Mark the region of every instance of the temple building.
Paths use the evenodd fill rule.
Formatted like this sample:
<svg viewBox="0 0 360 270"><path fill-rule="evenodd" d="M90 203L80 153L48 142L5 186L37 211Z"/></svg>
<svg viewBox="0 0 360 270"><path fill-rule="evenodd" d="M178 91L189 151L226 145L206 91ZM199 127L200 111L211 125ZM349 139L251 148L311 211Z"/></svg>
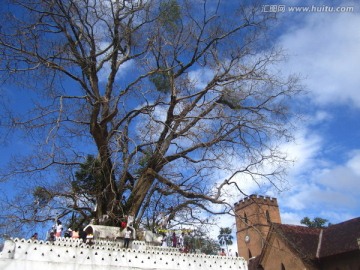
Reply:
<svg viewBox="0 0 360 270"><path fill-rule="evenodd" d="M249 270L261 269L268 270L283 270L288 269L295 270L306 269L315 270L319 269L328 270L338 270L343 269L360 270L360 218L353 219L324 228L312 228L294 225L282 224L277 199L264 196L251 195L235 204L237 235L237 240L239 255L247 260L249 264Z"/></svg>

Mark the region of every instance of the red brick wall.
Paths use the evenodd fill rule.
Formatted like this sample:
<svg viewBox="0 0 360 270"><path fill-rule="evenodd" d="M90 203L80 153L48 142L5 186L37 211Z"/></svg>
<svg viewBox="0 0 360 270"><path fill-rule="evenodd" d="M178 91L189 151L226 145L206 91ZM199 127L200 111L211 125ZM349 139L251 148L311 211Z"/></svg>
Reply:
<svg viewBox="0 0 360 270"><path fill-rule="evenodd" d="M249 250L252 256L257 256L260 254L270 227L268 220L275 223L281 223L281 221L278 204L276 198L273 198L261 196L251 195L235 205L237 233L237 242L239 254L247 260L249 259ZM245 236L249 236L250 240L246 243Z"/></svg>

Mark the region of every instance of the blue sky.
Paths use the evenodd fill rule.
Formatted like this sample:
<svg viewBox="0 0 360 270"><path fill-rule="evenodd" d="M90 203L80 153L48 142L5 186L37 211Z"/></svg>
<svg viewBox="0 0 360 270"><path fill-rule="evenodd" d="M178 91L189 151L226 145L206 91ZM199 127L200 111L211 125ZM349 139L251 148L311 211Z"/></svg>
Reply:
<svg viewBox="0 0 360 270"><path fill-rule="evenodd" d="M282 47L287 55L287 61L281 64L282 73L295 73L301 77L304 88L307 93L296 101L301 113L301 119L296 122L296 128L294 132L295 141L283 144L282 149L294 163L288 169L288 173L285 177L284 189L281 193L272 188L260 187L251 181L241 181L247 194L267 195L278 199L282 223L300 225L300 220L306 216L311 218L322 217L334 224L360 216L360 78L359 74L360 66L360 3L351 1L303 1L299 0L287 1L263 1L264 5L272 5L285 7L285 12L277 12L278 26L274 29L274 41L278 46ZM353 12L336 13L324 12L290 12L289 7L353 7ZM231 226L235 233L235 226L233 217L222 218L220 226ZM230 247L236 250L236 245Z"/></svg>
<svg viewBox="0 0 360 270"><path fill-rule="evenodd" d="M278 196L282 217L284 223L298 223L301 218L305 216L315 217L320 216L327 219L332 223L336 223L352 218L360 216L360 119L360 79L358 72L360 65L360 32L358 27L360 23L359 4L343 1L341 5L354 7L354 12L342 13L313 13L295 14L302 17L297 23L284 28L284 32L278 39L279 44L285 48L289 55L285 68L291 72L301 74L308 96L303 102L302 108L306 120L300 123L295 134L297 140L295 144L287 146L289 154L293 156L295 161L294 166L290 169L288 177L291 189ZM291 14L285 14L287 20L291 19Z"/></svg>
<svg viewBox="0 0 360 270"><path fill-rule="evenodd" d="M299 224L301 219L306 216L312 218L320 216L327 219L332 223L337 223L360 216L360 100L360 78L359 74L360 66L360 3L341 1L341 5L335 1L320 2L316 1L273 1L266 4L285 6L285 11L277 13L279 24L275 30L278 35L275 42L284 49L288 57L286 62L282 63L282 72L294 73L303 78L302 83L308 94L297 101L302 114L302 119L297 122L294 132L295 142L285 143L282 148L294 162L290 167L286 177L287 187L283 192L279 193L271 189L263 192L251 182L247 183L246 193L261 193L278 198L282 220L283 223L294 224ZM353 12L340 13L320 12L289 12L289 6L311 6L331 7L347 6L355 8Z"/></svg>
<svg viewBox="0 0 360 270"><path fill-rule="evenodd" d="M298 120L294 132L295 141L282 144L282 148L294 162L289 168L284 191L280 193L272 189L259 189L257 185L252 182L243 182L244 191L248 194L257 193L278 198L283 223L298 224L303 217L307 216L311 218L319 216L327 219L332 223L336 223L352 218L360 216L360 119L360 78L359 74L360 66L360 4L352 1L341 1L341 6L353 7L355 11L346 13L326 12L290 12L289 7L301 6L310 7L340 6L339 1L324 2L316 1L264 1L264 5L280 5L285 7L285 11L276 13L279 19L278 25L274 31L274 43L283 48L288 57L286 62L282 63L280 67L283 73L295 73L303 78L302 83L308 94L296 100L296 105L301 110L302 118ZM25 146L19 139L15 144L2 145L1 158L2 165L7 160L7 156L20 154ZM230 227L234 222L233 217L223 218L224 226L228 222ZM21 106L27 102L24 98Z"/></svg>

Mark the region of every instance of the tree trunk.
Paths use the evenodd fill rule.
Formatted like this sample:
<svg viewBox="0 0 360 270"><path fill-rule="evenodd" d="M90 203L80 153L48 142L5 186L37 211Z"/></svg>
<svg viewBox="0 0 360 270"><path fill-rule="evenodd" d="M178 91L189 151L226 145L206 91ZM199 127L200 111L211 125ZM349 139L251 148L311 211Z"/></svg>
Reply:
<svg viewBox="0 0 360 270"><path fill-rule="evenodd" d="M128 215L130 215L136 217L143 203L147 193L150 189L154 181L154 176L151 172L149 168L148 170L144 171L144 172L136 183L132 191L132 193L128 201L127 202Z"/></svg>
<svg viewBox="0 0 360 270"><path fill-rule="evenodd" d="M97 207L95 215L95 219L102 225L114 225L117 221L117 213L114 213L114 209L116 209L117 197L117 187L115 181L115 176L113 172L113 164L112 164L110 151L107 140L108 136L108 132L105 126L100 125L95 122L91 122L91 133L97 146L101 167L101 173L103 174L101 186L101 192L97 198ZM96 111L96 108L93 110Z"/></svg>

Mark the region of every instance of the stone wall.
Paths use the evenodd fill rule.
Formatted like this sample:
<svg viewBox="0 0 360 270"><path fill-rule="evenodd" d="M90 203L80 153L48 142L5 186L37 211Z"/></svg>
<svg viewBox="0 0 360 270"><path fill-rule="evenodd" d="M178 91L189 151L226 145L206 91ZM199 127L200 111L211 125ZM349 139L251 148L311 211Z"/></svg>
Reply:
<svg viewBox="0 0 360 270"><path fill-rule="evenodd" d="M247 270L247 265L245 259L238 257L231 257L181 253L172 248L167 248L147 246L144 242L138 241L131 242L132 248L127 250L122 248L122 242L106 241L98 241L90 246L83 243L78 239L65 238L57 240L53 242L36 241L15 238L15 239L6 240L3 250L0 254L0 269L5 270L16 270L20 269L33 270L82 270L123 269L121 270L139 269L190 270L211 270L215 269L228 270Z"/></svg>

